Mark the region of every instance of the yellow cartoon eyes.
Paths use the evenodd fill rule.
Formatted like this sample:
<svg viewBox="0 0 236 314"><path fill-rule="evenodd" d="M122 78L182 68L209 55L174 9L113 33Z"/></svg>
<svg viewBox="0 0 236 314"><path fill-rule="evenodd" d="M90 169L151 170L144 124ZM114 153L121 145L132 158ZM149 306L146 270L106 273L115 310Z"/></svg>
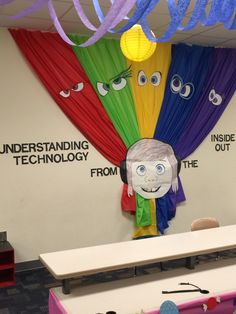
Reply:
<svg viewBox="0 0 236 314"><path fill-rule="evenodd" d="M139 71L138 76L138 84L141 86L145 85L147 82L147 78L144 72L145 71Z"/></svg>
<svg viewBox="0 0 236 314"><path fill-rule="evenodd" d="M152 85L157 86L159 86L161 82L161 72L157 71L158 72L154 72L151 76L150 80Z"/></svg>
<svg viewBox="0 0 236 314"><path fill-rule="evenodd" d="M153 86L159 86L161 81L161 72L157 71L153 73L150 78L150 81ZM138 85L143 86L148 82L148 79L144 71L142 70L140 71L139 71L137 79L138 83Z"/></svg>
<svg viewBox="0 0 236 314"><path fill-rule="evenodd" d="M222 97L218 94L216 93L214 89L213 88L210 92L208 97L210 102L214 105L218 106L219 105L222 103Z"/></svg>

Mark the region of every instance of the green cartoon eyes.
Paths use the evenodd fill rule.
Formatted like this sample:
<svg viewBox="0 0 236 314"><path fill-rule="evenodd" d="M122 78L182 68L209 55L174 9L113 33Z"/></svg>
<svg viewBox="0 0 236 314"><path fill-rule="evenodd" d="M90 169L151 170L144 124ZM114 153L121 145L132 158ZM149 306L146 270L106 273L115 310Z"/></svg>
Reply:
<svg viewBox="0 0 236 314"><path fill-rule="evenodd" d="M108 92L110 88L109 84L105 83L98 82L97 84L97 88L99 93L101 96L105 96Z"/></svg>
<svg viewBox="0 0 236 314"><path fill-rule="evenodd" d="M113 80L112 85L113 89L115 90L119 90L123 89L126 85L127 84L127 80L126 79L122 77L118 77L117 79Z"/></svg>
<svg viewBox="0 0 236 314"><path fill-rule="evenodd" d="M99 82L97 82L97 87L98 91L101 96L106 96L109 91L111 88L111 87L116 91L118 91L122 89L126 86L127 82L127 80L126 79L122 77L117 77L119 78L114 79L111 84Z"/></svg>

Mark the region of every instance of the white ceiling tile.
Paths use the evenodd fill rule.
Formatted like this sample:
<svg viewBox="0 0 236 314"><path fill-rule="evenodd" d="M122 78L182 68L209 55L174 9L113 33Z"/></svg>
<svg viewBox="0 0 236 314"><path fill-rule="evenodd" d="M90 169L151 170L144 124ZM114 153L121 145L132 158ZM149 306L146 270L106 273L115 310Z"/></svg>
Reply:
<svg viewBox="0 0 236 314"><path fill-rule="evenodd" d="M16 28L22 28L40 30L48 30L49 28L52 24L51 20L39 19L33 18L35 19L33 19L29 17L25 17L16 21L14 21L7 19L1 19L0 23L0 27L6 27L11 28L9 27Z"/></svg>
<svg viewBox="0 0 236 314"><path fill-rule="evenodd" d="M231 48L236 48L236 39L234 39L232 40L226 41L222 43L222 47Z"/></svg>
<svg viewBox="0 0 236 314"><path fill-rule="evenodd" d="M204 32L200 34L203 36L220 37L228 39L231 39L232 37L236 38L236 30L231 30L227 29L221 24L214 27L209 30L208 29Z"/></svg>
<svg viewBox="0 0 236 314"><path fill-rule="evenodd" d="M217 46L224 42L225 40L224 38L220 38L204 36L200 35L197 35L190 37L185 40L185 42L186 42L198 45L211 46Z"/></svg>
<svg viewBox="0 0 236 314"><path fill-rule="evenodd" d="M3 6L0 6L0 14L5 15L12 15L16 14L29 7L34 1L30 0L23 0L19 1L16 1L11 4ZM57 1L53 0L54 7L56 12L58 17L59 17L67 12L73 5L71 2L69 3ZM34 18L42 18L46 19L50 18L47 5L44 5L41 9L35 12L27 16L29 17Z"/></svg>

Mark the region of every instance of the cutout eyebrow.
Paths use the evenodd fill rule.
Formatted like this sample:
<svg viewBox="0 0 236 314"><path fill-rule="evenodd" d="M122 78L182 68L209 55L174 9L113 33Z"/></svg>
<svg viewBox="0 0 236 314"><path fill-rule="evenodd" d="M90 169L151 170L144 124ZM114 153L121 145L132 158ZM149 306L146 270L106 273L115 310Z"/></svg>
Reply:
<svg viewBox="0 0 236 314"><path fill-rule="evenodd" d="M131 64L129 67L118 74L109 80L112 81L116 79L121 77L125 78L127 77L131 77L132 75Z"/></svg>

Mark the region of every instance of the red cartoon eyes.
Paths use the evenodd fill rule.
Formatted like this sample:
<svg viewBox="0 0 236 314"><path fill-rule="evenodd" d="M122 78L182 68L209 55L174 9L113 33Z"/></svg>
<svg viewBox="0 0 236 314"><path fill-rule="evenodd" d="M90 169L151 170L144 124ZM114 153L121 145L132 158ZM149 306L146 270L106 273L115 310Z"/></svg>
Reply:
<svg viewBox="0 0 236 314"><path fill-rule="evenodd" d="M65 98L68 98L70 95L72 90L73 91L78 92L83 90L84 86L84 83L82 82L78 82L80 83L76 83L71 89L66 89L59 92L59 95Z"/></svg>

